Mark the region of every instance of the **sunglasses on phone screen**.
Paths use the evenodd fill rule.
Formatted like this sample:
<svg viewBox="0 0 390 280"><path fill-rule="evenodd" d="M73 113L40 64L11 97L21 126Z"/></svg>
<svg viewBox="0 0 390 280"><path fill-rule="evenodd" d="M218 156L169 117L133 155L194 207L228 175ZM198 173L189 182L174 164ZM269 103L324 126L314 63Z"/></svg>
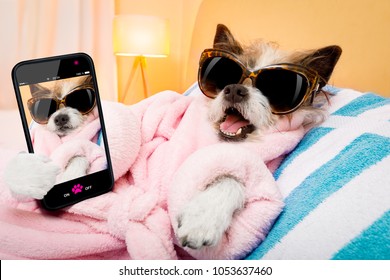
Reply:
<svg viewBox="0 0 390 280"><path fill-rule="evenodd" d="M82 114L88 114L95 107L96 103L96 98L95 93L93 88L89 87L82 86L74 89L69 93L62 99L50 98L32 98L28 100L27 104L31 115L34 121L40 124L47 124L50 116L58 110L62 104L66 107L70 107L76 109Z"/></svg>

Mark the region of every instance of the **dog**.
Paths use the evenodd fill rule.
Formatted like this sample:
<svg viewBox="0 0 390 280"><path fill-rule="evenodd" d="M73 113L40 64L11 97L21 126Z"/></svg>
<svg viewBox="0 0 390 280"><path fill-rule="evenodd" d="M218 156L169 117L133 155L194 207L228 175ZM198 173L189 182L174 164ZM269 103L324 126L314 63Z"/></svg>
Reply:
<svg viewBox="0 0 390 280"><path fill-rule="evenodd" d="M85 77L72 78L56 81L54 85L50 88L40 84L33 84L29 85L30 90L32 97L28 102L31 115L34 120L34 113L32 110L33 102L43 99L53 98L55 100L63 102L70 93L74 93L75 89L88 88L93 89L92 76L89 75ZM43 122L38 121L41 125L45 125L47 129L61 137L65 136L82 126L88 114L79 111L78 109L65 105L61 103L56 111L50 115L48 119ZM88 109L92 110L95 105L93 103L93 107Z"/></svg>
<svg viewBox="0 0 390 280"><path fill-rule="evenodd" d="M212 98L210 104L209 119L222 141L261 141L261 132L274 124L277 118L284 116L291 117L297 110L305 113L304 125L308 128L315 126L325 119L327 113L316 105L323 103L327 93L321 90L328 81L341 54L341 48L337 46L329 46L318 50L290 53L279 50L275 44L257 41L247 46L242 46L234 37L226 26L219 24L216 31L213 49L207 50L202 54L199 71L199 84L204 94ZM214 246L220 241L221 237L230 225L234 213L242 208L244 204L244 187L242 183L230 176L220 178L197 196L186 206L178 217L178 237L181 245L194 249L199 249L205 246ZM283 92L276 92L260 84L256 88L256 83L266 82L273 77L264 77L262 81L258 81L260 73L256 78L255 74L265 69L262 73L274 71L283 71L283 67L299 70L308 69L313 75L317 74L316 85L312 85L311 92L307 92L311 98L305 98L294 108L283 108L282 103L268 94L274 94L282 97ZM262 88L267 91L268 96L263 95ZM286 76L293 75L294 72L287 72ZM221 64L220 70L217 63Z"/></svg>
<svg viewBox="0 0 390 280"><path fill-rule="evenodd" d="M93 94L94 88L91 75L65 79L56 81L49 88L43 84L30 84L29 87L32 98L28 100L27 104L31 117L35 122L32 126L39 126L61 138L69 135L82 128L86 120L96 105L96 101ZM37 199L42 199L45 194L56 184L77 178L86 175L90 167L89 161L83 156L76 156L71 159L66 166L65 170L61 172L58 166L54 165L47 156L27 153L21 153L9 164L15 168L7 168L6 178L18 178L17 182L11 183L13 193L19 198L30 197ZM51 100L56 102L57 106L52 111L43 116L38 113L41 100ZM84 94L88 94L91 102L86 108L78 109L80 101L73 98L82 91ZM26 174L25 178L19 174Z"/></svg>
<svg viewBox="0 0 390 280"><path fill-rule="evenodd" d="M226 26L219 24L217 28L212 49L205 50L201 55L198 80L201 91L208 97L209 123L215 130L220 142L233 142L238 145L248 142L262 142L263 131L274 125L279 118L289 118L298 113L304 115L304 124L308 129L320 123L325 118L326 112L317 105L326 102L326 93L322 90L328 81L341 54L341 49L337 46L331 46L315 50L290 53L279 50L274 44L257 41L247 46L241 45ZM211 248L220 243L223 236L230 226L233 218L245 205L245 184L230 173L218 177L203 190L197 193L180 209L175 221L175 231L178 242L181 246L196 250ZM23 159L10 162L13 172L8 172L8 184L14 193L41 199L52 186L55 175L53 164L48 159L41 159L36 155L21 155L17 157L28 156L32 162L27 166L23 166ZM37 171L36 180L24 180L18 185L12 174L19 175Z"/></svg>

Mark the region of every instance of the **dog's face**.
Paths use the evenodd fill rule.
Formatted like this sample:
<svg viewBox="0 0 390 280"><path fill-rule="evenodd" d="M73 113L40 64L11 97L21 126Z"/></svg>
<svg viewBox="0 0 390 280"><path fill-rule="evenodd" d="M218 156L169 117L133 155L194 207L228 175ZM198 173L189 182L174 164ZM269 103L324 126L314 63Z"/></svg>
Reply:
<svg viewBox="0 0 390 280"><path fill-rule="evenodd" d="M202 90L207 96L212 97L210 108L209 118L223 140L243 140L272 125L279 115L287 115L303 108L308 111L312 110L311 116L315 110L311 105L313 101L329 79L342 50L337 46L331 46L316 50L302 52L290 53L279 50L274 44L258 41L248 46L242 46L233 36L226 26L219 24L215 35L213 51L205 51L202 55L199 73L199 84ZM284 100L288 94L293 95L296 101ZM276 80L272 80L276 72ZM292 75L294 80L290 82Z"/></svg>
<svg viewBox="0 0 390 280"><path fill-rule="evenodd" d="M60 80L57 81L52 87L48 88L40 84L33 84L29 86L32 96L32 100L56 100L60 106L52 113L44 123L40 123L41 125L45 125L47 129L61 137L69 134L83 124L87 116L87 114L81 112L76 108L79 106L70 106L66 103L72 103L77 104L84 101L86 97L81 97L81 101L74 97L81 91L77 89L83 89L86 87L94 89L91 76L82 77ZM66 98L69 94L73 94L72 98ZM56 103L53 102L51 106ZM82 94L86 94L83 91ZM30 108L30 112L32 113Z"/></svg>

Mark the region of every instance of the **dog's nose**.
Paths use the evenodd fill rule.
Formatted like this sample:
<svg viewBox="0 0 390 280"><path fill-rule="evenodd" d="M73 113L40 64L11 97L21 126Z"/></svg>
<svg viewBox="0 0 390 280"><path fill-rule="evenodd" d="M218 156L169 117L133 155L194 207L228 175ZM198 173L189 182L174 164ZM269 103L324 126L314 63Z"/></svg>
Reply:
<svg viewBox="0 0 390 280"><path fill-rule="evenodd" d="M69 116L65 114L60 114L55 117L54 121L57 126L62 126L69 122Z"/></svg>
<svg viewBox="0 0 390 280"><path fill-rule="evenodd" d="M242 85L238 84L232 84L227 86L226 86L223 91L225 100L234 103L238 103L240 102L248 96L248 89Z"/></svg>

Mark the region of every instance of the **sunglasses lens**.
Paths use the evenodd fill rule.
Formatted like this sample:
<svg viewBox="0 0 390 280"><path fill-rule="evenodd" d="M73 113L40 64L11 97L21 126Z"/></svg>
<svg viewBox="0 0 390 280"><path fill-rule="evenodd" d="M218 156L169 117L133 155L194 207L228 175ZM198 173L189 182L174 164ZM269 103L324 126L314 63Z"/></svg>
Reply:
<svg viewBox="0 0 390 280"><path fill-rule="evenodd" d="M90 111L95 105L95 94L93 90L91 89L79 89L81 90L77 90L66 96L66 106L71 107L78 110L81 114L86 113Z"/></svg>
<svg viewBox="0 0 390 280"><path fill-rule="evenodd" d="M239 82L242 76L242 69L237 63L230 59L223 57L212 57L206 59L202 65L200 69L199 78L199 82L201 89L206 96L213 98L215 98L219 91L220 91L226 86L230 84L235 84Z"/></svg>
<svg viewBox="0 0 390 280"><path fill-rule="evenodd" d="M273 109L272 111L281 113L286 112L295 108L299 105L305 96L308 88L308 81L306 77L296 72L284 69L268 69L259 74L256 80L256 87L261 91L263 95L267 97Z"/></svg>
<svg viewBox="0 0 390 280"><path fill-rule="evenodd" d="M29 109L34 120L39 123L46 123L51 115L57 110L57 103L52 99L39 99L32 103Z"/></svg>

